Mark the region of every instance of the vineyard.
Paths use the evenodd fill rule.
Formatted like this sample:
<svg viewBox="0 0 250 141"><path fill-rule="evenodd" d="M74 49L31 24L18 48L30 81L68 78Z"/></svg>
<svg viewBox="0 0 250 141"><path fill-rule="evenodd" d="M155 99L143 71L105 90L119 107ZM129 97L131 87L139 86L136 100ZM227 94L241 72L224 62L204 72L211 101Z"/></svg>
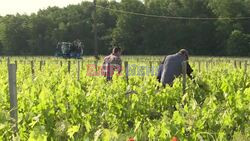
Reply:
<svg viewBox="0 0 250 141"><path fill-rule="evenodd" d="M175 137L182 141L250 141L250 63L248 58L211 58L195 57L191 58L190 63L194 70L195 80L187 79L186 84L185 93L183 93L183 86L182 77L175 80L173 87L166 86L165 88L157 81L155 76L158 65L163 56L149 57L138 56L136 57L122 57L123 61L127 61L128 65L128 75L123 71L122 75L115 75L112 82L107 82L105 78L99 75L89 75L89 65L101 66L102 61L95 62L93 58L89 57L82 60L65 60L57 58L28 57L5 58L0 58L0 140L42 141L49 140L62 141L67 140L98 141L127 141L129 138L138 141L168 141ZM17 98L18 108L10 109L10 101L8 71L8 64L17 64L16 78ZM10 112L14 110L18 110L18 116L17 127L14 127L15 119L11 118ZM98 67L90 71L99 72ZM18 128L17 132L14 128Z"/></svg>

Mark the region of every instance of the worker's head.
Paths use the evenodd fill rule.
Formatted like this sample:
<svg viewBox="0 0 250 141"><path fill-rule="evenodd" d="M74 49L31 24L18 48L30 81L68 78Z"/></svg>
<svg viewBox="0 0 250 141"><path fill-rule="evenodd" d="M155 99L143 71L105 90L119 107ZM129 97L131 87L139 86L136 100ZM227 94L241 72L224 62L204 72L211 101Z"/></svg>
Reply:
<svg viewBox="0 0 250 141"><path fill-rule="evenodd" d="M187 50L186 49L182 49L178 52L183 56L184 56L187 61L189 57L189 54Z"/></svg>
<svg viewBox="0 0 250 141"><path fill-rule="evenodd" d="M121 48L117 47L115 47L114 49L113 47L112 53L113 55L120 56L121 54Z"/></svg>

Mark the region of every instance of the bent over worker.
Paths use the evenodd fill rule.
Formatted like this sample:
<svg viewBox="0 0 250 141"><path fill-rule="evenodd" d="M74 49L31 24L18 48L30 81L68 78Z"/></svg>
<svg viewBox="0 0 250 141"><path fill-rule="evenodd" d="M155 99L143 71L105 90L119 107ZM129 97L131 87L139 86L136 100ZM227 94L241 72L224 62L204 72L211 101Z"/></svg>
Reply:
<svg viewBox="0 0 250 141"><path fill-rule="evenodd" d="M171 87L173 84L173 82L175 78L180 76L182 73L182 64L185 60L187 63L187 75L192 79L193 79L191 74L193 71L193 70L189 64L188 62L189 56L188 51L185 49L181 49L178 53L166 56L166 57L164 60L164 62L160 68L159 66L159 70L158 79L164 86L167 84L169 84Z"/></svg>
<svg viewBox="0 0 250 141"><path fill-rule="evenodd" d="M111 80L115 70L117 70L120 75L122 68L122 61L120 57L121 55L121 48L117 47L115 48L113 48L112 52L108 57L107 55L104 59L103 68L102 72L105 77L106 77L108 81Z"/></svg>

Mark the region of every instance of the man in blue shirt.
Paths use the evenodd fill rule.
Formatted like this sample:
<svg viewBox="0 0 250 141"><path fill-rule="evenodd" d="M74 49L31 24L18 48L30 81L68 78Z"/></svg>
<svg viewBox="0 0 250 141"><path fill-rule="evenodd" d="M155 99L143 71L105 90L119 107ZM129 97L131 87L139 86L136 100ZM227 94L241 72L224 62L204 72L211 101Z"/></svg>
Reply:
<svg viewBox="0 0 250 141"><path fill-rule="evenodd" d="M166 56L163 62L160 66L158 71L158 75L157 77L158 81L162 83L165 87L166 84L169 84L171 87L173 84L173 82L175 78L180 76L182 73L182 64L185 60L187 63L187 74L192 80L192 75L190 74L194 71L193 70L189 64L188 62L189 56L188 51L185 49L181 49L178 53Z"/></svg>

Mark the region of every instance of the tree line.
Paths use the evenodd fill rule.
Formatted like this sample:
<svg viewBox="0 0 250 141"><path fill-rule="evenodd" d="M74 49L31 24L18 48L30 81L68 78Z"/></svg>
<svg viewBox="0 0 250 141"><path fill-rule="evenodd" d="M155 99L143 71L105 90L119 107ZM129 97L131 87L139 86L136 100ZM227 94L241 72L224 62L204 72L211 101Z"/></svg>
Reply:
<svg viewBox="0 0 250 141"><path fill-rule="evenodd" d="M250 18L239 19L242 17L250 17L250 0L154 0L122 0L119 2L104 0L97 0L96 19L97 23L98 49L98 54L109 54L111 47L121 47L126 55L163 55L173 53L182 48L187 48L192 55L209 55L232 56L250 56ZM54 55L57 42L62 41L73 41L79 38L84 44L84 55L94 55L94 49L93 16L94 7L93 3L85 1L77 5L70 5L64 8L54 7L49 7L44 10L40 10L36 13L29 15L8 15L0 17L0 55ZM168 17L181 17L206 18L197 20L185 18L179 19L165 18ZM159 17L145 16L147 15L158 15ZM139 15L132 13L141 13ZM215 18L213 19L205 19L207 18ZM124 12L129 11L129 13Z"/></svg>

